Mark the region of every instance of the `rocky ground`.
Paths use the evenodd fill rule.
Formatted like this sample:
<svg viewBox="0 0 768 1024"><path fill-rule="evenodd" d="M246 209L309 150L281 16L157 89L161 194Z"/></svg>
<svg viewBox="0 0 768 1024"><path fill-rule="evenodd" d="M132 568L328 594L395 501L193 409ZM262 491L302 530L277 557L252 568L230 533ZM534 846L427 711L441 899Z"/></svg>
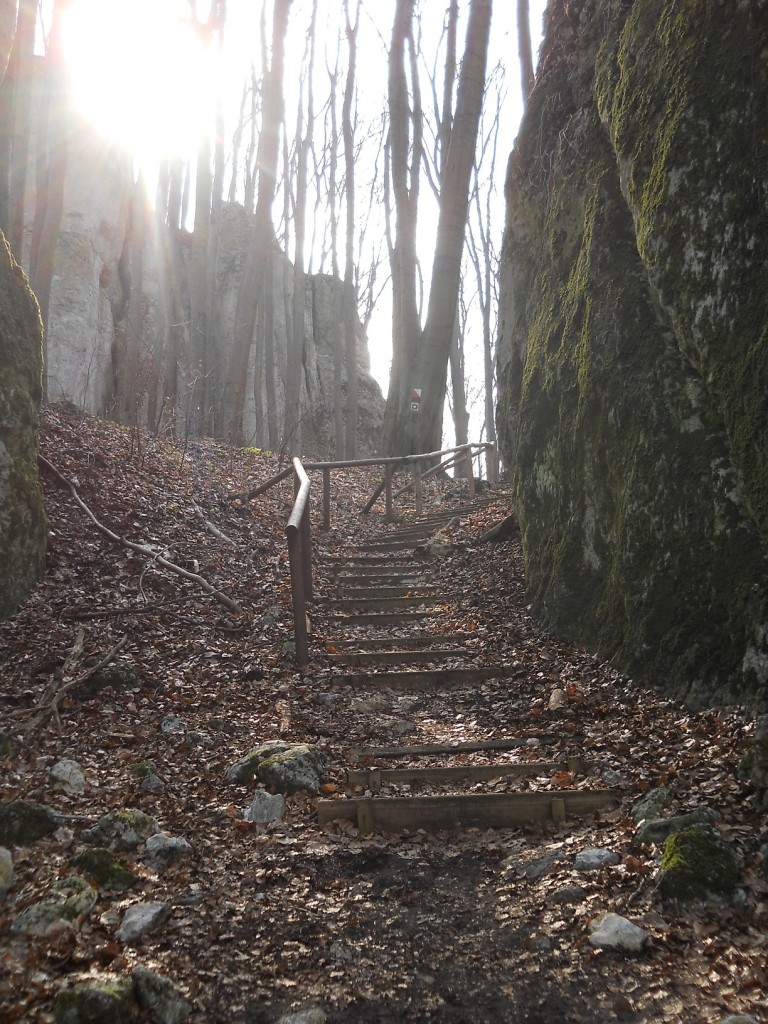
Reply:
<svg viewBox="0 0 768 1024"><path fill-rule="evenodd" d="M318 607L312 611L311 661L301 672L294 665L285 524L293 496L289 481L248 502L229 499L272 476L280 466L271 454L198 442L171 442L49 408L43 415L41 451L53 468L42 472L50 530L47 574L17 617L0 625L1 809L14 800L35 801L59 813L52 831L35 841L0 840L12 856L13 880L0 909L0 1017L5 1021L144 1020L268 1024L304 1011L303 1022L710 1022L739 1012L767 1022L768 899L763 856L767 828L738 772L753 726L739 707L690 712L542 631L527 614L519 541L479 545L476 538L510 511L506 497L452 528L453 551L432 560L434 579L454 594L433 629L471 634L479 663L496 662L514 670L509 678L439 693L402 694L377 686L341 687L327 658L335 637L322 602L334 593L330 557L384 528L381 511L364 518L357 512L377 482L372 470L333 476L334 518L330 533L315 532ZM610 787L619 791L616 805L587 819L517 829L362 836L349 821L318 826L315 801L343 795L351 746L458 741L551 736L547 759L582 755L589 763L584 778L562 773L477 785L483 791ZM741 869L734 895L686 904L662 897L656 881L662 842L637 834L637 802L659 787L667 789L662 818L707 806ZM261 825L245 820L256 784L230 781L226 771L260 742L314 743L329 756L320 794L289 794L283 819ZM155 819L166 854L140 836L114 855L128 874L97 883L87 833L105 814L131 807ZM74 875L89 881L95 903L71 919L29 927L31 909ZM618 913L644 931L638 952L593 946L589 925L606 912ZM125 984L130 998L101 1010L72 1009L61 993L96 981ZM132 933L125 925L130 907L160 905L154 927ZM123 671L98 691L89 668L109 655ZM429 488L428 503L460 501L460 486L449 482ZM119 537L152 550L147 554L106 538L64 482L69 481L92 516ZM159 975L174 987L160 1001L139 995ZM611 852L601 867L584 868L582 855L593 848ZM167 568L161 558L209 582L214 594ZM531 745L500 757L541 759L543 750ZM59 766L73 760L84 781Z"/></svg>

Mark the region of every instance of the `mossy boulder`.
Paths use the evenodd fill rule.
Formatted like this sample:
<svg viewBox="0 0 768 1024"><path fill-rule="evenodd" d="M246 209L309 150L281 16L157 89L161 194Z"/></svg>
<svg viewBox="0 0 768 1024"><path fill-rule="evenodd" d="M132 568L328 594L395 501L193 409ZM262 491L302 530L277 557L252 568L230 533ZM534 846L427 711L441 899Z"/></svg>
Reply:
<svg viewBox="0 0 768 1024"><path fill-rule="evenodd" d="M754 739L752 744L743 758L739 772L740 776L747 779L754 786L756 802L759 807L768 810L768 714L759 715L756 723Z"/></svg>
<svg viewBox="0 0 768 1024"><path fill-rule="evenodd" d="M99 894L85 879L76 874L53 882L49 895L21 911L12 921L12 931L20 933L44 933L50 926L59 921L71 923L91 911L97 900Z"/></svg>
<svg viewBox="0 0 768 1024"><path fill-rule="evenodd" d="M168 978L146 968L138 967L133 970L131 975L133 982L136 1001L142 1009L148 1012L152 1021L156 1024L178 1024L186 1018L190 1011L190 1005L182 996L176 985Z"/></svg>
<svg viewBox="0 0 768 1024"><path fill-rule="evenodd" d="M318 792L328 760L327 755L313 744L291 744L278 741L257 747L228 770L226 776L230 781L245 782L255 777L269 789L289 796L300 791Z"/></svg>
<svg viewBox="0 0 768 1024"><path fill-rule="evenodd" d="M130 1018L135 1007L133 982L129 979L118 978L78 983L60 993L55 1003L54 1014L56 1024L118 1024Z"/></svg>
<svg viewBox="0 0 768 1024"><path fill-rule="evenodd" d="M37 302L21 269L16 262L4 237L0 234L0 566L2 570L2 586L0 590L0 619L14 614L44 571L47 529L37 465L37 422L42 393L42 345L43 329Z"/></svg>
<svg viewBox="0 0 768 1024"><path fill-rule="evenodd" d="M72 864L80 870L102 889L115 892L124 892L131 888L137 880L137 876L125 862L115 857L109 850L101 848L93 848L85 851L73 858Z"/></svg>
<svg viewBox="0 0 768 1024"><path fill-rule="evenodd" d="M9 846L27 845L52 833L63 824L63 817L50 807L34 802L19 800L0 803L0 842Z"/></svg>
<svg viewBox="0 0 768 1024"><path fill-rule="evenodd" d="M733 892L740 876L741 868L738 858L724 841L717 830L707 825L695 825L669 836L664 846L657 883L663 897L687 901L703 900L713 896L729 897Z"/></svg>
<svg viewBox="0 0 768 1024"><path fill-rule="evenodd" d="M768 680L768 223L762 198L768 191L768 60L768 23L749 2L724 7L715 0L639 0L622 4L601 0L551 4L537 78L508 168L506 228L502 250L498 422L500 443L512 480L524 551L528 595L535 615L559 634L606 656L625 671L695 705L728 700L759 700Z"/></svg>
<svg viewBox="0 0 768 1024"><path fill-rule="evenodd" d="M98 670L84 680L79 686L77 692L80 697L90 698L108 688L120 691L136 689L141 686L141 678L134 663L128 659L118 658ZM98 663L99 656L86 660L85 667L89 668Z"/></svg>
<svg viewBox="0 0 768 1024"><path fill-rule="evenodd" d="M112 851L129 851L135 849L150 836L156 834L159 830L158 824L155 818L138 809L127 808L110 811L102 817L93 827L82 832L80 837L88 843L106 848Z"/></svg>

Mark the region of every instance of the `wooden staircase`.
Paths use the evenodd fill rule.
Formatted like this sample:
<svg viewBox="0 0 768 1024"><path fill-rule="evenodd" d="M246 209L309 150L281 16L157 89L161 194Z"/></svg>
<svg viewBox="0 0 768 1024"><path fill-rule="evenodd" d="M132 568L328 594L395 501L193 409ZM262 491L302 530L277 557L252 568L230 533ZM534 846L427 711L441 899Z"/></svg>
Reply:
<svg viewBox="0 0 768 1024"><path fill-rule="evenodd" d="M442 622L455 596L434 582L434 560L416 553L440 528L495 501L487 498L415 520L407 526L397 526L341 556L325 559L334 581L334 596L325 602L328 658L334 668L333 685L350 687L357 692L443 694L453 688L495 683L508 687L520 671L501 664L479 662L476 634L442 632ZM468 783L568 773L568 779L583 774L585 766L580 758L542 761L504 760L489 764L462 763L471 753L500 753L552 744L556 738L530 731L528 735L466 743L350 748L346 799L320 799L317 804L320 824L339 819L353 820L363 834L378 828L393 833L401 830L510 827L534 821L563 821L567 816L588 814L616 800L614 790L558 789L539 792L466 793L460 787ZM401 786L450 786L450 794L432 796L382 796L382 789ZM415 768L412 761L423 758L441 763ZM536 730L533 718L528 729Z"/></svg>

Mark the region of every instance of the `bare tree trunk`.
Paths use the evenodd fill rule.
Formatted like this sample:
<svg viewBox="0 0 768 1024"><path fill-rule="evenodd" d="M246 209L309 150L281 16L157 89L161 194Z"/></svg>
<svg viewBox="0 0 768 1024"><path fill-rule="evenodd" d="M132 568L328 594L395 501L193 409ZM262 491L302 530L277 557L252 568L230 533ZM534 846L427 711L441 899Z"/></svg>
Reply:
<svg viewBox="0 0 768 1024"><path fill-rule="evenodd" d="M354 98L357 51L356 42L361 0L357 2L354 26L350 22L348 0L345 0L344 6L349 55L342 113L346 184L346 246L345 273L343 289L343 311L347 386L345 458L356 459L358 408L358 381L356 323L356 303L354 273L355 190L355 159L352 120L352 103Z"/></svg>
<svg viewBox="0 0 768 1024"><path fill-rule="evenodd" d="M306 226L308 159L313 143L314 117L313 84L317 0L314 0L308 37L309 57L304 84L307 90L307 120L306 131L302 139L303 101L300 97L296 137L297 162L296 199L294 213L295 249L294 253L293 330L289 336L288 369L286 384L285 419L284 439L294 452L301 452L301 388L304 369L305 337L306 277L304 258Z"/></svg>
<svg viewBox="0 0 768 1024"><path fill-rule="evenodd" d="M33 75L35 26L37 5L35 0L21 0L16 21L14 0L5 0L5 17L13 9L16 32L11 49L7 71L0 87L0 171L2 186L0 193L0 225L17 260L21 262L23 258L24 206L31 131L31 95Z"/></svg>
<svg viewBox="0 0 768 1024"><path fill-rule="evenodd" d="M67 160L68 87L62 43L62 18L70 0L56 0L48 49L45 57L43 98L37 135L36 184L36 203L30 257L30 283L37 297L47 338L50 297L56 253L63 209L63 199ZM47 365L44 377L47 387Z"/></svg>
<svg viewBox="0 0 768 1024"><path fill-rule="evenodd" d="M331 136L329 146L329 175L328 198L331 253L331 272L334 283L332 299L335 305L333 348L333 367L334 371L333 390L335 453L336 459L341 459L344 452L344 401L342 383L343 351L344 340L341 328L343 321L343 291L335 292L335 282L339 276L338 251L338 216L336 202L338 156L337 87L339 68L339 50L337 47L336 64L333 70L328 69L330 94L329 99L329 108L331 123Z"/></svg>
<svg viewBox="0 0 768 1024"><path fill-rule="evenodd" d="M262 129L258 144L257 161L259 186L255 212L254 235L236 305L233 351L228 374L227 391L230 401L228 432L233 439L242 438L245 397L249 359L254 335L257 299L262 290L261 284L267 259L271 258L271 241L273 234L271 215L275 192L279 146L279 133L284 109L283 92L284 49L291 0L275 0L273 15L271 63L264 76L264 89L262 113Z"/></svg>
<svg viewBox="0 0 768 1024"><path fill-rule="evenodd" d="M534 75L530 29L529 0L517 0L517 21L518 43L521 78L521 87L523 103L525 107L534 82Z"/></svg>
<svg viewBox="0 0 768 1024"><path fill-rule="evenodd" d="M421 107L417 74L412 76L413 98L409 98L405 59L406 48L410 52L412 70L415 64L415 45L413 35L414 0L397 0L389 57L388 93L390 118L389 137L389 156L392 194L395 210L395 238L390 250L392 261L393 319L393 357L384 422L384 445L389 454L409 454L416 450L418 443L410 407L410 389L426 386L414 369L421 330L416 296L417 276L416 232L422 144Z"/></svg>
<svg viewBox="0 0 768 1024"><path fill-rule="evenodd" d="M426 324L420 349L418 366L423 388L420 416L420 450L434 450L440 447L449 351L458 298L462 257L467 219L470 175L473 167L477 134L482 107L491 13L491 0L471 0L464 56L459 81L456 110L441 197L435 255L433 265Z"/></svg>

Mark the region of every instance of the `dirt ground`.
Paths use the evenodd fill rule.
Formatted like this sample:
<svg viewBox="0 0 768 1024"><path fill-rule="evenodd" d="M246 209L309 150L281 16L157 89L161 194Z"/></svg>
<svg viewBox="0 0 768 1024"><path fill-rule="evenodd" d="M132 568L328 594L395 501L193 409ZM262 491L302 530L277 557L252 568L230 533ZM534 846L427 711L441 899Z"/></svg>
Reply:
<svg viewBox="0 0 768 1024"><path fill-rule="evenodd" d="M204 442L177 443L49 408L43 415L41 450L101 523L200 575L243 608L237 612L149 559L108 540L50 471L42 475L51 534L46 575L16 618L0 624L0 731L4 734L0 800L38 800L68 815L67 824L46 839L13 850L15 882L0 910L0 1020L52 1022L56 995L78 980L124 976L139 964L170 977L188 1001L194 1024L271 1024L288 1012L317 1007L329 1022L542 1022L713 1022L738 1011L767 1022L768 889L758 851L767 829L737 771L753 726L738 706L693 713L541 630L528 614L519 539L477 545L476 538L511 511L507 495L451 528L455 550L433 561L433 578L453 594L431 630L471 634L477 663L503 663L511 678L435 693L402 694L370 683L355 689L339 682L327 656L335 635L322 602L334 593L330 557L385 529L381 509L364 518L357 512L377 483L372 470L334 475L332 531L314 531L318 604L312 610L311 663L298 672L291 653L291 608L284 528L292 498L289 481L249 502L229 500L278 471L276 456ZM589 771L477 784L480 792L612 787L620 802L587 819L517 829L362 836L349 821L318 826L315 795L290 796L285 820L261 826L243 820L253 787L227 782L224 770L260 742L275 738L319 744L331 758L321 797L344 796L351 748L367 743L432 743L549 736L552 743L466 757L468 762L584 756ZM72 870L72 858L86 847L79 834L108 810L136 807L157 817L161 830L190 842L191 856L161 871L151 869L141 848L121 855L138 877L128 892L100 891L95 909L72 925L40 936L12 932L12 918ZM744 863L737 899L689 908L662 901L654 883L659 850L636 845L630 809L645 792L662 783L671 789L667 814L707 804L722 814L721 829ZM121 652L139 672L135 688L91 694L76 686L63 693L54 715L38 715L45 688L73 681L91 658L110 651L125 636ZM603 911L617 911L645 929L650 938L637 956L592 948L587 925ZM148 900L168 903L171 916L136 945L120 943L115 935L127 906ZM63 757L79 762L87 781L84 793L69 797L51 787L50 768ZM595 846L617 852L617 864L587 873L575 870L574 854ZM460 485L447 481L428 489L427 501L461 502ZM164 787L157 793L144 792L136 769L151 761ZM567 694L565 707L548 709L555 687ZM403 524L413 517L408 504L399 506Z"/></svg>

